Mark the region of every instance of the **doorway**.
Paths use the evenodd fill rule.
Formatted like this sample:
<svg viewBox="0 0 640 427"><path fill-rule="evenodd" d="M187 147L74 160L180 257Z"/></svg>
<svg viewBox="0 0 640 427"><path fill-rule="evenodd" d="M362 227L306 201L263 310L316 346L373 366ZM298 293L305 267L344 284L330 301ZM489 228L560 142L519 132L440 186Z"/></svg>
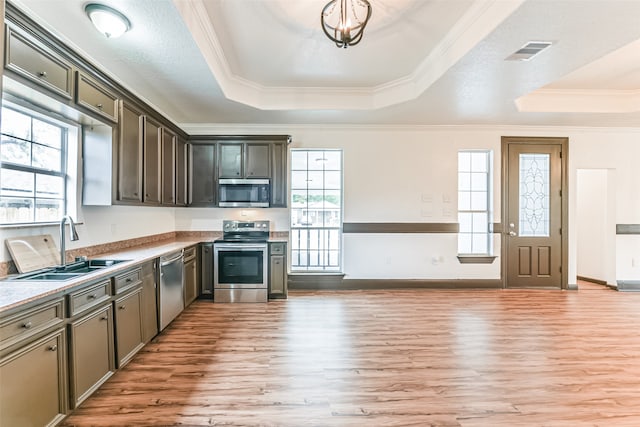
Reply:
<svg viewBox="0 0 640 427"><path fill-rule="evenodd" d="M568 204L567 177L568 138L557 138L502 137L502 219L503 223L502 244L502 279L504 288L546 288L567 289L568 278L567 267L568 262L567 215Z"/></svg>

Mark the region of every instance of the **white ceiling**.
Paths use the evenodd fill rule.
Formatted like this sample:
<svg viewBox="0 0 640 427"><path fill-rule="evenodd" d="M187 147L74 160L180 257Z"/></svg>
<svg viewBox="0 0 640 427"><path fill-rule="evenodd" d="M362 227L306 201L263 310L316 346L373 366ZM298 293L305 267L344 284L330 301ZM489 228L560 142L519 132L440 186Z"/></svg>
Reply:
<svg viewBox="0 0 640 427"><path fill-rule="evenodd" d="M321 32L319 14L327 0L98 0L123 12L131 21L134 28L119 39L108 40L94 30L82 9L87 0L6 0L13 2L178 124L243 123L268 124L414 124L441 125L466 124L511 125L640 126L640 0L371 0L373 16L359 45L340 50ZM527 63L504 60L530 40L555 42L551 47Z"/></svg>

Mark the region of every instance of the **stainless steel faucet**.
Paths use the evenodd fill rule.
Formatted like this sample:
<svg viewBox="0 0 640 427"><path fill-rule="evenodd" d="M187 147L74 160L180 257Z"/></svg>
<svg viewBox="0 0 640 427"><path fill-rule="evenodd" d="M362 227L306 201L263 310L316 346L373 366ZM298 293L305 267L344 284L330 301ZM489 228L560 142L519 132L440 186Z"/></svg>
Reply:
<svg viewBox="0 0 640 427"><path fill-rule="evenodd" d="M62 218L60 222L60 254L61 266L66 266L66 255L64 226L67 220L69 220L70 232L70 241L75 241L80 240L76 230L74 220L68 215Z"/></svg>

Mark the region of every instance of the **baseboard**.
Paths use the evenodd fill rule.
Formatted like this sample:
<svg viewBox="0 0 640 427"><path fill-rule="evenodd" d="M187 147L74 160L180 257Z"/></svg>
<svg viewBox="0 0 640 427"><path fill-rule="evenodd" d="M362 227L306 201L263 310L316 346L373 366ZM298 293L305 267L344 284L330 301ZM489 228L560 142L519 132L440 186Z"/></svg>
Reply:
<svg viewBox="0 0 640 427"><path fill-rule="evenodd" d="M618 280L617 283L617 287L618 291L640 291L640 280Z"/></svg>
<svg viewBox="0 0 640 427"><path fill-rule="evenodd" d="M402 289L502 289L502 281L498 279L389 279L345 279L340 276L326 277L312 277L305 276L301 281L300 277L294 277L290 276L288 284L289 289L308 290L379 290Z"/></svg>
<svg viewBox="0 0 640 427"><path fill-rule="evenodd" d="M602 285L607 285L607 282L604 280L597 279L578 275L577 278L579 280L587 281L588 282L597 284Z"/></svg>

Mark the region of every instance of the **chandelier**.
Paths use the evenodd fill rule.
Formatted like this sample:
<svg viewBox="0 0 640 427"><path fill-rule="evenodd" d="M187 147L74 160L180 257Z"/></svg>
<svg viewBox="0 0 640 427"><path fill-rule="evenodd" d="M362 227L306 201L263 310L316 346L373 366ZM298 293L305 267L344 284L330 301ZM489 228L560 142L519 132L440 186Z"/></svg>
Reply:
<svg viewBox="0 0 640 427"><path fill-rule="evenodd" d="M323 7L321 14L321 20L322 28L327 37L335 43L337 47L344 48L358 44L361 40L363 35L364 29L370 18L372 11L371 6L368 0L332 0Z"/></svg>

